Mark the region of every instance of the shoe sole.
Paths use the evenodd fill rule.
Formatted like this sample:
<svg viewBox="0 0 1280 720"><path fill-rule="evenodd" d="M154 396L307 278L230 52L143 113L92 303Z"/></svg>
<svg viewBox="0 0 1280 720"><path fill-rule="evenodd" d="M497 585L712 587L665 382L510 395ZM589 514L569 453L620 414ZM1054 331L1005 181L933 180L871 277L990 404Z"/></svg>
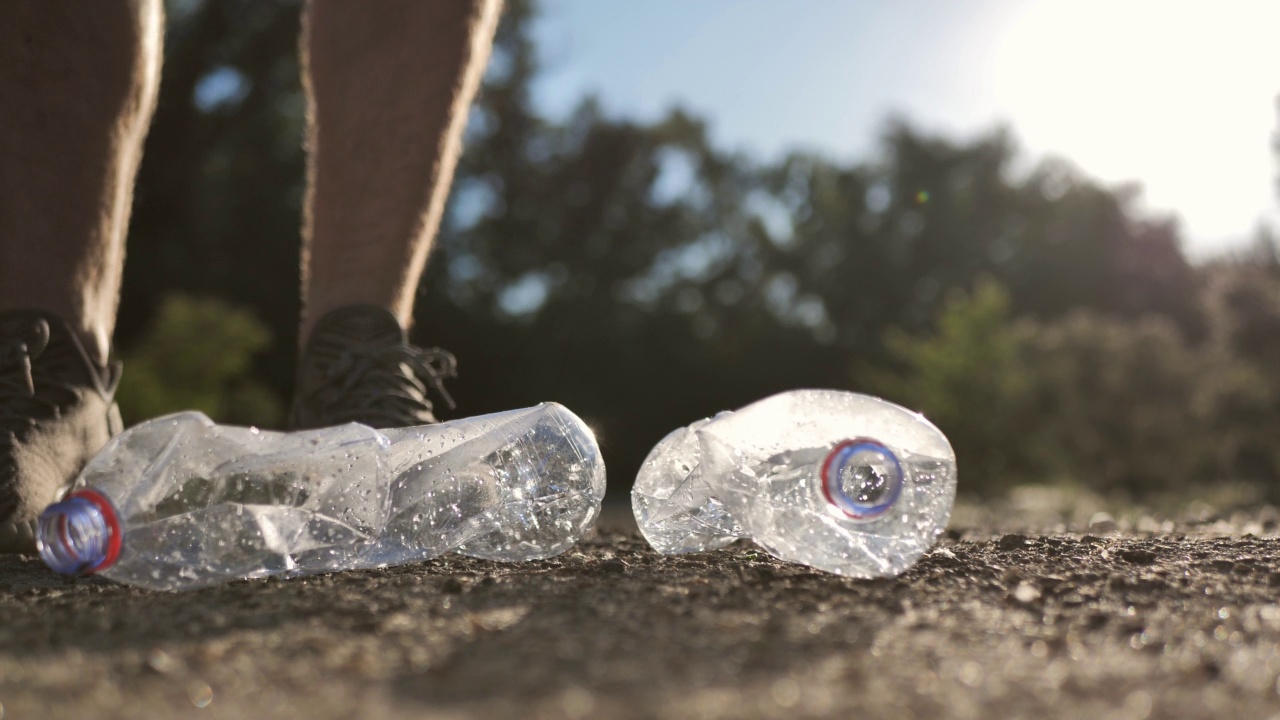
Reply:
<svg viewBox="0 0 1280 720"><path fill-rule="evenodd" d="M36 520L0 523L0 554L34 554L37 550L35 537L36 525Z"/></svg>

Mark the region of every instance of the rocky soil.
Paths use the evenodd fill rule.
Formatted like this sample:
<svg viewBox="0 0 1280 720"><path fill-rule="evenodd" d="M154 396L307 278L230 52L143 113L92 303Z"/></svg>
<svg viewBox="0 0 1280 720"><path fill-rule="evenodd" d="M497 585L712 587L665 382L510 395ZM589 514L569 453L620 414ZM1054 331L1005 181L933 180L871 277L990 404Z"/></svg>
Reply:
<svg viewBox="0 0 1280 720"><path fill-rule="evenodd" d="M634 533L607 531L552 560L510 566L455 557L399 568L298 579L246 582L185 594L150 593L97 580L55 577L32 558L0 558L0 700L3 718L89 717L688 718L1190 718L1280 717L1280 540L1213 527L1180 526L1154 533L1102 526L1111 533L954 530L914 568L898 579L851 580L776 561L749 545L679 557L658 556Z"/></svg>

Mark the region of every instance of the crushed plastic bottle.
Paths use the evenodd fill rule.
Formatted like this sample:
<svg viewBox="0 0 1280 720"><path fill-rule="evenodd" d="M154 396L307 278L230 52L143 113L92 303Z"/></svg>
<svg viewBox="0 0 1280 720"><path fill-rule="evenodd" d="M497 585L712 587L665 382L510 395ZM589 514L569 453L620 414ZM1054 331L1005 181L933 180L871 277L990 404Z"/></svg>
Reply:
<svg viewBox="0 0 1280 720"><path fill-rule="evenodd" d="M189 589L236 579L305 574L402 564L455 551L478 558L514 561L551 557L567 549L594 524L605 489L605 469L592 430L560 404L541 406L419 427L375 430L359 423L289 434L217 425L199 412L180 413L140 424L112 440L85 468L63 500L48 507L37 522L39 554L51 568L66 573L97 573L116 581L161 590Z"/></svg>
<svg viewBox="0 0 1280 720"><path fill-rule="evenodd" d="M954 453L944 435L921 415L878 398L834 390L797 390L777 395L674 431L659 442L643 463L632 492L633 510L644 538L660 553L684 553L720 548L740 538L750 538L777 558L852 577L895 576L906 569L931 547L946 526L954 499L957 478Z"/></svg>

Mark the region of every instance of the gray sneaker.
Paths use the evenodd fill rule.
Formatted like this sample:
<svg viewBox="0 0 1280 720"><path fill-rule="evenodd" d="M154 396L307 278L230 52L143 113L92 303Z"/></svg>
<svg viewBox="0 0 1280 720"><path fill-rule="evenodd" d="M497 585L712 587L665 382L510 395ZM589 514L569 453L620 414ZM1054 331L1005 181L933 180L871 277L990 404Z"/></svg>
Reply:
<svg viewBox="0 0 1280 720"><path fill-rule="evenodd" d="M34 521L38 515L79 472L87 461L113 436L123 430L120 415L113 398L122 367L115 361L102 368L90 359L76 333L62 319L50 313L33 310L0 312L0 552L34 552Z"/></svg>
<svg viewBox="0 0 1280 720"><path fill-rule="evenodd" d="M375 306L349 306L332 311L319 320L307 341L299 365L298 379L289 419L290 429L307 429L357 422L376 428L413 426L438 422L427 392L432 392L453 408L455 404L443 385L444 379L456 377L456 361L453 355L438 348L423 350L410 344L405 331L389 311Z"/></svg>

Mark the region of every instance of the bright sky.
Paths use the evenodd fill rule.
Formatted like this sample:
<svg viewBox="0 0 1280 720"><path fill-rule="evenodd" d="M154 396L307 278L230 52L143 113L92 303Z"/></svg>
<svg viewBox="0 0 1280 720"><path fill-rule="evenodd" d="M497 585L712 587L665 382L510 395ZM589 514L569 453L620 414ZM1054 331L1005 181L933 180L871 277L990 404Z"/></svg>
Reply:
<svg viewBox="0 0 1280 720"><path fill-rule="evenodd" d="M1032 159L1048 154L1064 156L1107 184L1139 180L1149 208L1178 214L1191 255L1201 258L1244 243L1261 220L1280 224L1271 147L1280 92L1280 0L1006 0L780 1L766 0L544 0L537 32L545 69L535 97L550 114L566 113L586 92L597 92L610 112L654 119L677 103L710 120L718 143L766 160L795 147L814 148L851 161L869 157L887 114L897 112L924 128L963 138L1007 122Z"/></svg>

